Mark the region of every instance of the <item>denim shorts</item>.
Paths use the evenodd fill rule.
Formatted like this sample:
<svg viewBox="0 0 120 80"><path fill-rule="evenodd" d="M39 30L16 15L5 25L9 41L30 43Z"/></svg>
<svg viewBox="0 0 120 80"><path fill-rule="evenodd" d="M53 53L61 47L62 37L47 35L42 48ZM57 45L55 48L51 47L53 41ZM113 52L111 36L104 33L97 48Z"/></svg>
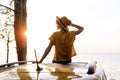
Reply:
<svg viewBox="0 0 120 80"><path fill-rule="evenodd" d="M70 59L71 60L61 61L54 61L54 60L51 62L55 63L66 64L71 63L72 60Z"/></svg>

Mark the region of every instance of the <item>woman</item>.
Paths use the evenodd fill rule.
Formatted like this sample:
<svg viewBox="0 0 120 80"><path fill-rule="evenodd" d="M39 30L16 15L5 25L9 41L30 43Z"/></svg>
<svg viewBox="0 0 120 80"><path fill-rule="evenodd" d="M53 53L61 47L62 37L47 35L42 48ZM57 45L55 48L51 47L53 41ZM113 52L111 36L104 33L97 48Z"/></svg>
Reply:
<svg viewBox="0 0 120 80"><path fill-rule="evenodd" d="M54 47L55 45L55 51L53 61L53 63L57 63L66 64L71 62L71 58L76 55L74 48L74 45L73 45L75 38L76 35L80 34L83 30L84 28L75 24L72 23L68 18L64 16L60 18L57 16L56 19L57 29L61 31L54 32L49 39L50 41L50 42L43 55L39 62L42 63L42 62L48 54L50 51L53 45ZM77 29L76 31L69 31L68 25L69 26L71 26Z"/></svg>

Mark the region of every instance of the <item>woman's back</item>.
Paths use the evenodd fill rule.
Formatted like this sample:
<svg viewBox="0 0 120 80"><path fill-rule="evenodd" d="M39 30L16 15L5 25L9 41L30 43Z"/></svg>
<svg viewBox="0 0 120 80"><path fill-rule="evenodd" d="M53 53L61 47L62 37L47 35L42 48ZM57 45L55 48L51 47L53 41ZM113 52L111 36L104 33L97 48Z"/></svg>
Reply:
<svg viewBox="0 0 120 80"><path fill-rule="evenodd" d="M54 60L57 61L63 61L71 59L72 55L71 57L72 53L72 51L73 43L75 39L75 32L74 31L66 32L62 33L64 32L58 31L60 32L54 32L50 38L50 41L54 44L55 48L55 53Z"/></svg>

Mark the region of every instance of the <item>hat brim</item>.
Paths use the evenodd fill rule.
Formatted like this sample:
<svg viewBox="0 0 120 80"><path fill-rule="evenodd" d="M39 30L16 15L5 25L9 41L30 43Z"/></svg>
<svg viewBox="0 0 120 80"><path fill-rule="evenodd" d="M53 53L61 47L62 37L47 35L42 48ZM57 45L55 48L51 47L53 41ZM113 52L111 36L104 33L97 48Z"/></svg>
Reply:
<svg viewBox="0 0 120 80"><path fill-rule="evenodd" d="M56 15L56 19L59 24L64 30L68 31L67 27L66 29L65 27L62 22L61 22L59 17L57 16Z"/></svg>

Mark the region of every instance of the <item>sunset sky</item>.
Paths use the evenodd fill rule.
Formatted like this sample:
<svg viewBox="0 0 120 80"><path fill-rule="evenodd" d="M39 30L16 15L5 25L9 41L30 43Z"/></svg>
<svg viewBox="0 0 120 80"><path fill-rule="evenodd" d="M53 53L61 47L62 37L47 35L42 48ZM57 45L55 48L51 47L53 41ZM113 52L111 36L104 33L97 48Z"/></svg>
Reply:
<svg viewBox="0 0 120 80"><path fill-rule="evenodd" d="M56 21L56 16L66 16L74 23L80 25L84 27L84 31L79 35L76 37L75 46L77 53L120 53L120 10L120 0L27 0L28 20L28 40L29 50L33 50L34 48L39 52L43 53L48 44L49 40L48 39L51 34L55 31L57 30L56 28L55 19Z"/></svg>

